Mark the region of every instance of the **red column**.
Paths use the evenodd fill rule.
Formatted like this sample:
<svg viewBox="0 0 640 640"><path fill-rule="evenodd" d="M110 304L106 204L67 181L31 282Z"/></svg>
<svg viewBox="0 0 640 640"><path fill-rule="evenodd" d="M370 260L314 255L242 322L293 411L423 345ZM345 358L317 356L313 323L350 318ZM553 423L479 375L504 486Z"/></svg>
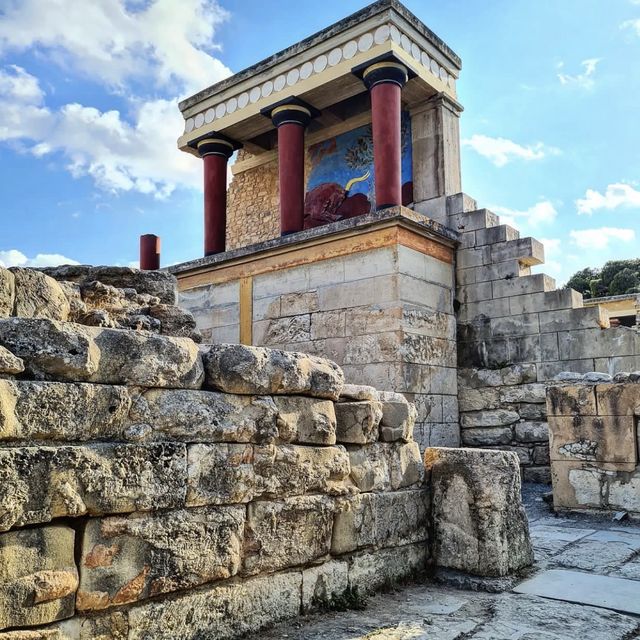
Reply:
<svg viewBox="0 0 640 640"><path fill-rule="evenodd" d="M227 180L227 162L233 151L233 145L226 140L215 138L207 138L199 142L197 147L200 155L203 159L204 173L204 252L205 256L225 251L226 233L226 202Z"/></svg>
<svg viewBox="0 0 640 640"><path fill-rule="evenodd" d="M383 62L372 65L364 71L363 80L370 92L371 99L376 205L378 209L402 204L401 159L401 90L407 79L407 70L403 65L393 62Z"/></svg>
<svg viewBox="0 0 640 640"><path fill-rule="evenodd" d="M278 131L279 182L280 200L280 216L281 236L303 230L304 220L304 139L305 130L311 118L311 110L299 104L285 104L274 108L270 113L272 120Z"/></svg>
<svg viewBox="0 0 640 640"><path fill-rule="evenodd" d="M139 261L141 270L156 270L160 268L160 239L157 235L151 234L145 234L140 236Z"/></svg>

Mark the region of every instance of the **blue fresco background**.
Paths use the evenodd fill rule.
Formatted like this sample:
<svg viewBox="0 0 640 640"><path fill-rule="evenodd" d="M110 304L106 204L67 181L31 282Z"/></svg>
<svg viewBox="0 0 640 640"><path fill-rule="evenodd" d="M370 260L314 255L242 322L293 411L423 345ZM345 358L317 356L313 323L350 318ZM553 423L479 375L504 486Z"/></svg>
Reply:
<svg viewBox="0 0 640 640"><path fill-rule="evenodd" d="M307 184L307 192L320 185L327 183L336 183L344 188L349 180L361 176L369 171L370 175L365 181L354 184L349 193L353 195L359 193L365 194L372 204L372 211L376 208L375 197L373 159L373 147L371 125L366 125L311 146L308 150L312 165ZM402 184L412 181L412 154L410 114L403 111L401 115L402 129Z"/></svg>

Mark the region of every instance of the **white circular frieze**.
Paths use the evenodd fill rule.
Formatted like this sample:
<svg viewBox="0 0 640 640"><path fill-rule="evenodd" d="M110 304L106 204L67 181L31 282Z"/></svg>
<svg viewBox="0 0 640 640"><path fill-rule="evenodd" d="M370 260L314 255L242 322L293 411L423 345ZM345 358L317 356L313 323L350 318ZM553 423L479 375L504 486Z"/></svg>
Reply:
<svg viewBox="0 0 640 640"><path fill-rule="evenodd" d="M210 108L205 112L204 119L205 123L209 124L209 123L213 122L216 116L214 108Z"/></svg>
<svg viewBox="0 0 640 640"><path fill-rule="evenodd" d="M204 123L204 113L200 113L195 116L195 128L200 128Z"/></svg>
<svg viewBox="0 0 640 640"><path fill-rule="evenodd" d="M417 44L413 43L411 46L411 54L414 59L418 61L420 60L421 56L421 51Z"/></svg>
<svg viewBox="0 0 640 640"><path fill-rule="evenodd" d="M274 88L276 92L280 91L285 87L286 83L286 77L283 75L279 75L274 81Z"/></svg>
<svg viewBox="0 0 640 640"><path fill-rule="evenodd" d="M412 42L405 34L401 34L401 45L404 50L409 53L411 52Z"/></svg>
<svg viewBox="0 0 640 640"><path fill-rule="evenodd" d="M192 131L194 127L195 123L193 118L190 118L186 120L185 125L185 132L188 133Z"/></svg>
<svg viewBox="0 0 640 640"><path fill-rule="evenodd" d="M216 118L222 118L226 113L226 105L223 103L216 105L215 112Z"/></svg>
<svg viewBox="0 0 640 640"><path fill-rule="evenodd" d="M330 66L335 66L341 61L342 57L342 50L339 48L334 48L328 55L328 62Z"/></svg>
<svg viewBox="0 0 640 640"><path fill-rule="evenodd" d="M287 75L286 80L288 86L292 86L298 82L299 78L299 69L295 68L289 71Z"/></svg>
<svg viewBox="0 0 640 640"><path fill-rule="evenodd" d="M227 101L226 106L227 113L232 113L236 111L238 104L238 100L234 97L233 97Z"/></svg>
<svg viewBox="0 0 640 640"><path fill-rule="evenodd" d="M421 61L422 65L428 68L429 68L430 64L430 59L427 53L422 51L421 56Z"/></svg>
<svg viewBox="0 0 640 640"><path fill-rule="evenodd" d="M343 55L345 59L351 59L357 52L358 46L356 41L352 40L345 44L343 48Z"/></svg>
<svg viewBox="0 0 640 640"><path fill-rule="evenodd" d="M385 42L389 39L390 35L390 29L389 25L382 25L375 31L374 36L374 40L376 44L381 44Z"/></svg>
<svg viewBox="0 0 640 640"><path fill-rule="evenodd" d="M261 90L259 87L255 87L250 91L249 95L249 99L251 103L255 103L256 102L260 99L261 95Z"/></svg>
<svg viewBox="0 0 640 640"><path fill-rule="evenodd" d="M261 93L263 97L268 97L273 91L273 82L269 80L265 82L262 86Z"/></svg>
<svg viewBox="0 0 640 640"><path fill-rule="evenodd" d="M439 71L439 75L441 80L446 83L447 81L447 74L446 70L442 67L440 67Z"/></svg>
<svg viewBox="0 0 640 640"><path fill-rule="evenodd" d="M372 33L366 33L361 36L358 42L358 49L362 52L368 51L372 47L374 39Z"/></svg>
<svg viewBox="0 0 640 640"><path fill-rule="evenodd" d="M238 107L242 109L243 108L247 106L249 102L249 96L247 92L243 92L238 98Z"/></svg>
<svg viewBox="0 0 640 640"><path fill-rule="evenodd" d="M313 71L313 64L310 62L306 62L301 66L300 71L300 78L304 80L308 78L312 75Z"/></svg>
<svg viewBox="0 0 640 640"><path fill-rule="evenodd" d="M393 42L397 43L395 44L400 44L401 40L401 36L400 32L396 26L395 25L391 25L390 30L390 36Z"/></svg>
<svg viewBox="0 0 640 640"><path fill-rule="evenodd" d="M328 61L327 56L323 54L323 55L318 56L314 62L313 66L316 73L322 72L327 66Z"/></svg>
<svg viewBox="0 0 640 640"><path fill-rule="evenodd" d="M439 69L438 65L436 61L432 59L430 65L430 69L433 74L437 76L438 74L438 69Z"/></svg>

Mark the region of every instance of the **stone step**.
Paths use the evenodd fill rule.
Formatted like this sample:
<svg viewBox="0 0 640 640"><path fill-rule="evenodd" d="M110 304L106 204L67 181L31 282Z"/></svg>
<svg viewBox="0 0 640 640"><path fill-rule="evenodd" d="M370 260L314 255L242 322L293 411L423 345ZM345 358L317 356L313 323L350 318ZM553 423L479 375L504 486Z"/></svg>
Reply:
<svg viewBox="0 0 640 640"><path fill-rule="evenodd" d="M520 239L520 232L515 228L505 224L501 224L496 226L484 229L475 230L475 245L477 246L488 245Z"/></svg>
<svg viewBox="0 0 640 640"><path fill-rule="evenodd" d="M480 229L484 229L497 226L499 223L499 217L494 213L485 208L473 211L448 215L447 226L461 233L466 233Z"/></svg>
<svg viewBox="0 0 640 640"><path fill-rule="evenodd" d="M556 291L556 283L555 279L545 274L536 274L527 276L515 278L492 281L492 298L500 298L529 294Z"/></svg>
<svg viewBox="0 0 640 640"><path fill-rule="evenodd" d="M509 278L521 277L531 275L530 267L524 265L517 260L513 260L505 262L501 262L494 265L489 265L457 269L456 276L458 285L465 285Z"/></svg>
<svg viewBox="0 0 640 640"><path fill-rule="evenodd" d="M534 595L556 600L594 606L632 614L640 616L640 581L605 576L576 571L556 569L545 571L522 583L514 589L515 593Z"/></svg>
<svg viewBox="0 0 640 640"><path fill-rule="evenodd" d="M544 247L541 242L531 237L527 237L499 243L491 245L491 263L497 263L515 259L520 261L527 265L544 264Z"/></svg>

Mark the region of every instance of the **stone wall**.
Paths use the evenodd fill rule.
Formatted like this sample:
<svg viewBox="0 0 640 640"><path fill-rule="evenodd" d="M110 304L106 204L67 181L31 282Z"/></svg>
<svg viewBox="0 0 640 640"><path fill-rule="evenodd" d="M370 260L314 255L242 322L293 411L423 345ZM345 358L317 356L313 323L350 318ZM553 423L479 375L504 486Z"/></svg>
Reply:
<svg viewBox="0 0 640 640"><path fill-rule="evenodd" d="M547 389L547 406L550 431L550 447L554 505L557 510L601 510L626 511L640 518L640 469L638 463L640 400L640 374L617 374L613 382L594 384L592 376L567 375L561 376L566 382L558 382Z"/></svg>
<svg viewBox="0 0 640 640"><path fill-rule="evenodd" d="M82 325L28 312L29 317L0 318L0 638L49 640L236 637L277 620L317 607L344 605L375 589L424 571L428 557L429 500L419 448L412 436L416 410L401 396L346 384L341 369L330 361L300 354L234 345L197 346L190 337L155 334L148 331ZM30 291L15 282L14 295L29 305Z"/></svg>
<svg viewBox="0 0 640 640"><path fill-rule="evenodd" d="M543 244L532 238L521 238L514 228L499 223L499 218L489 210L476 208L475 202L461 194L448 199L448 225L461 233L462 241L457 253L456 278L456 296L458 303L458 381L462 444L470 446L491 447L513 450L519 455L525 480L549 480L548 434L544 384L563 371L580 373L601 372L612 375L620 371L640 370L640 332L622 327L610 329L607 314L597 307L584 308L581 294L571 289L556 289L555 281L547 275L531 273L531 267L544 262Z"/></svg>

